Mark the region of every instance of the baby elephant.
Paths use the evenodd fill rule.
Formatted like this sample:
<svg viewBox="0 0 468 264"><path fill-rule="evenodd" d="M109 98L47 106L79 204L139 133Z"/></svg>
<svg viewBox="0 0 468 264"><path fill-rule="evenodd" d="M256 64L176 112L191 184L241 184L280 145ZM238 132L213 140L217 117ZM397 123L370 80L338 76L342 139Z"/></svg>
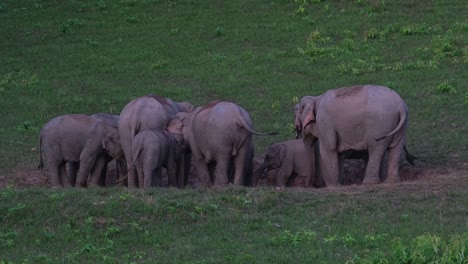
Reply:
<svg viewBox="0 0 468 264"><path fill-rule="evenodd" d="M40 135L40 163L39 168L43 168L43 156L45 157L47 168L50 176L52 187L58 187L63 186L70 187L75 185L75 174L68 178L65 167L66 162L79 162L78 175L76 181L76 186L85 186L89 175L91 174L91 178L90 185L99 185L102 170L107 163L109 156L116 159L120 159L124 156L119 140L117 128L106 123L96 118L90 116L79 114L68 114L52 118L42 129Z"/></svg>
<svg viewBox="0 0 468 264"><path fill-rule="evenodd" d="M132 155L134 159L131 166L134 166L137 172L139 186L146 188L155 186L161 186L162 180L162 167L167 168L168 180L170 186L177 186L177 162L182 152L183 146L182 139L164 130L156 129L147 129L138 133L135 137L132 146Z"/></svg>
<svg viewBox="0 0 468 264"><path fill-rule="evenodd" d="M256 173L260 173L264 175L269 171L275 169L279 169L276 179L276 187L283 187L292 182L295 176L304 177L306 178L306 186L310 186L310 185L315 177L315 159L314 148L305 144L301 139L286 141L270 145L266 153L263 164L257 169Z"/></svg>

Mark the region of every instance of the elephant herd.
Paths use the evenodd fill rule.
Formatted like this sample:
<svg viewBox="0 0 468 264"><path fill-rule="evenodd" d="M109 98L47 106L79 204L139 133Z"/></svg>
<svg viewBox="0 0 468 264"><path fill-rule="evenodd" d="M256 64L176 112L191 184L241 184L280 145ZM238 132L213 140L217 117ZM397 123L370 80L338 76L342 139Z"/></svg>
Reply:
<svg viewBox="0 0 468 264"><path fill-rule="evenodd" d="M132 100L124 107L119 115L101 113L93 115L69 114L53 118L42 129L40 135L40 169L44 158L52 187L68 187L103 186L105 182L107 163L113 159L117 162L119 178L118 182L127 186L145 188L162 185L162 168L167 169L168 185L181 188L186 186L191 167L194 167L198 178L204 187L225 186L231 183L238 185L254 185L270 170L277 169L276 186L285 186L292 177L298 175L306 178L309 186L315 179L321 179L326 186L338 185L344 177L344 159L351 158L365 159L366 169L363 184L371 184L383 181L392 182L399 181L399 162L401 154L405 151L407 160L412 164L414 159L407 151L405 145L405 134L408 124L408 108L397 92L382 86L365 85L334 89L318 96L303 96L294 108L296 139L270 145L261 166L253 171L253 135L271 135L277 133L260 133L254 130L249 113L236 103L221 101L213 101L195 108L190 102L176 102L170 99L150 94ZM388 165L385 173L383 163L388 155Z"/></svg>

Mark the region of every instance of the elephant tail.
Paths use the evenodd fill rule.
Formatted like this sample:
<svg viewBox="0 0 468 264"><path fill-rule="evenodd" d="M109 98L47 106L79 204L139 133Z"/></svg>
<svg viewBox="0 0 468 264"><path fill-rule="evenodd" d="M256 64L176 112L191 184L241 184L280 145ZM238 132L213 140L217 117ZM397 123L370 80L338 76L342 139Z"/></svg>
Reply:
<svg viewBox="0 0 468 264"><path fill-rule="evenodd" d="M276 135L280 134L276 132L266 133L258 132L256 131L247 123L242 114L242 112L241 112L241 116L237 122L237 126L238 124L241 128L242 127L251 133L255 135L265 136L266 135ZM240 109L238 110L242 111Z"/></svg>
<svg viewBox="0 0 468 264"><path fill-rule="evenodd" d="M403 110L401 115L400 120L397 126L393 131L386 135L382 137L376 139L376 141L379 141L384 139L390 136L391 136L396 133L405 125L406 125L407 121L407 115L408 117L407 109L405 109Z"/></svg>
<svg viewBox="0 0 468 264"><path fill-rule="evenodd" d="M408 162L409 163L414 166L415 164L414 162L417 158L409 153L409 152L406 147L406 145L403 146L405 153L405 157Z"/></svg>
<svg viewBox="0 0 468 264"><path fill-rule="evenodd" d="M40 135L39 145L39 149L40 163L38 166L38 169L43 169L44 166L43 165L42 144L42 132Z"/></svg>

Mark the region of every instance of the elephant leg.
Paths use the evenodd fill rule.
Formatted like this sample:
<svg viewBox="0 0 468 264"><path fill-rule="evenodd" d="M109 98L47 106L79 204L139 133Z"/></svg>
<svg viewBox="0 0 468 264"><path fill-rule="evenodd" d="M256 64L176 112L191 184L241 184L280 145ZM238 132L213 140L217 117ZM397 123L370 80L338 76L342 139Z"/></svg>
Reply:
<svg viewBox="0 0 468 264"><path fill-rule="evenodd" d="M79 162L72 161L68 161L70 162L67 162L68 174L68 176L73 187L76 183L76 179L78 171L79 166Z"/></svg>
<svg viewBox="0 0 468 264"><path fill-rule="evenodd" d="M102 156L98 157L95 163L91 172L90 185L91 187L99 186L102 181L102 178L104 172L104 179L105 177L105 171L104 171L107 166L107 160L105 156Z"/></svg>
<svg viewBox="0 0 468 264"><path fill-rule="evenodd" d="M61 182L64 187L73 187L72 182L70 180L66 170L66 163L61 163L59 166L59 170L60 178Z"/></svg>
<svg viewBox="0 0 468 264"><path fill-rule="evenodd" d="M243 185L248 183L244 180L247 176L252 177L252 165L253 151L252 138L248 136L245 140L242 146L238 151L237 155L234 158L234 184L239 185ZM251 184L251 180L250 178L248 184Z"/></svg>
<svg viewBox="0 0 468 264"><path fill-rule="evenodd" d="M342 185L347 185L348 183L348 182L345 175L344 171L344 163L345 159L343 154L338 154L339 173L339 183Z"/></svg>
<svg viewBox="0 0 468 264"><path fill-rule="evenodd" d="M145 178L145 187L146 188L157 186L158 187L162 187L162 167L160 166L158 167L153 169L153 171L151 177L149 177L149 182L147 178ZM150 185L147 185L148 184Z"/></svg>
<svg viewBox="0 0 468 264"><path fill-rule="evenodd" d="M230 156L228 155L221 155L216 161L216 165L214 175L214 185L217 186L227 186L229 183L228 172L230 160Z"/></svg>
<svg viewBox="0 0 468 264"><path fill-rule="evenodd" d="M57 188L62 187L61 181L60 178L60 170L61 162L60 162L53 160L53 162L50 158L50 162L48 159L47 162L47 167L50 178L50 181L53 188Z"/></svg>
<svg viewBox="0 0 468 264"><path fill-rule="evenodd" d="M210 174L208 170L208 166L205 162L203 158L197 157L194 156L194 165L197 172L197 176L198 176L202 184L206 187L211 187L212 185Z"/></svg>
<svg viewBox="0 0 468 264"><path fill-rule="evenodd" d="M135 163L133 167L135 171L135 173L139 175L143 175L144 178L146 176L144 172L144 167L143 167L144 165L141 159L139 158ZM136 187L136 185L133 185L133 187ZM129 182L129 186L130 188L130 184Z"/></svg>
<svg viewBox="0 0 468 264"><path fill-rule="evenodd" d="M128 171L127 169L128 179L128 187L132 187L133 188L138 187L137 182L137 172L135 168L135 166L131 166L133 161L126 157L127 159L127 165Z"/></svg>
<svg viewBox="0 0 468 264"><path fill-rule="evenodd" d="M391 183L398 182L400 181L399 172L399 163L401 155L403 151L403 144L399 144L393 148L389 148L388 153L388 161L387 176L386 181Z"/></svg>
<svg viewBox="0 0 468 264"><path fill-rule="evenodd" d="M320 152L321 164L323 173L322 177L324 182L325 182L326 186L334 186L338 185L339 171L338 159L338 155L336 151L334 150L329 150L324 146L320 145Z"/></svg>
<svg viewBox="0 0 468 264"><path fill-rule="evenodd" d="M364 179L362 183L365 184L375 184L380 182L380 177L382 164L384 156L385 156L386 148L387 147L382 144L381 145L375 146L369 149L369 160L367 163L367 165Z"/></svg>
<svg viewBox="0 0 468 264"><path fill-rule="evenodd" d="M89 175L94 167L96 160L96 156L87 156L86 154L82 154L80 158L80 167L78 171L76 186L82 187L86 186Z"/></svg>

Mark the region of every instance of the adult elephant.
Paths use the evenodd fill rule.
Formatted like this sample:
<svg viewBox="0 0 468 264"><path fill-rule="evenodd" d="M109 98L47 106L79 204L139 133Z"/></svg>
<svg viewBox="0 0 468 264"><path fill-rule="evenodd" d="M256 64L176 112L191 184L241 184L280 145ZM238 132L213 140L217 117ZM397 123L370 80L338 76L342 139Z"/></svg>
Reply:
<svg viewBox="0 0 468 264"><path fill-rule="evenodd" d="M108 113L97 113L89 116L99 119L104 122L108 125L118 130L119 115L115 115ZM119 179L120 175L126 174L126 162L124 156L122 155L119 160L115 160L116 165L115 170L116 168L116 179ZM75 162L69 161L71 162L67 162L67 171L69 175L70 179L75 180L77 174L79 166L79 162ZM108 163L114 159L109 156L105 165L103 168L102 173L100 179L99 185L103 186L106 184L107 172Z"/></svg>
<svg viewBox="0 0 468 264"><path fill-rule="evenodd" d="M132 145L134 138L138 132L147 129L165 129L167 124L180 110L179 103L174 102L170 99L150 94L133 100L126 105L121 112L118 125L119 134L127 165L128 171L128 187L135 187L139 186L137 179L137 174L135 168L131 165L134 158L132 154ZM178 173L180 178L185 173L185 168L190 163L184 159L189 159L188 153L180 163ZM193 109L193 104L190 108L190 103L184 102L186 103L180 104L183 110L188 110Z"/></svg>
<svg viewBox="0 0 468 264"><path fill-rule="evenodd" d="M346 87L330 90L317 97L309 96L303 97L296 108L296 128L299 124L305 142L312 143L318 138L321 165L323 170L322 176L327 186L337 185L339 178L339 153L349 153L349 151L368 152L368 159L363 184L378 183L383 176L381 169L386 152L388 151L388 167L386 181L394 182L399 180L399 160L405 144L405 132L408 125L408 110L406 104L396 92L387 87L370 85Z"/></svg>
<svg viewBox="0 0 468 264"><path fill-rule="evenodd" d="M252 177L252 162L254 151L252 138L252 134L263 135L267 134L256 132L253 128L251 119L247 111L238 105L231 102L227 102L213 101L201 107L199 107L190 113L179 113L169 124L167 129L172 133L183 135L184 140L189 144L191 150L195 168L198 176L203 185L207 187L216 186L224 186L228 184L233 170L233 184L246 185L250 184L249 177Z"/></svg>
<svg viewBox="0 0 468 264"><path fill-rule="evenodd" d="M79 114L69 114L56 117L49 121L42 129L40 135L40 163L39 168L43 168L43 156L45 157L47 168L50 176L52 187L58 187L63 186L70 187L75 185L75 181L76 173L68 177L66 172L65 165L68 162L79 162L78 175L76 181L76 185L81 187L86 185L88 177L91 174L90 186L98 185L101 181L102 169L107 163L109 156L115 159L120 159L123 155L122 149L119 140L117 128L109 125L101 120L90 116Z"/></svg>

